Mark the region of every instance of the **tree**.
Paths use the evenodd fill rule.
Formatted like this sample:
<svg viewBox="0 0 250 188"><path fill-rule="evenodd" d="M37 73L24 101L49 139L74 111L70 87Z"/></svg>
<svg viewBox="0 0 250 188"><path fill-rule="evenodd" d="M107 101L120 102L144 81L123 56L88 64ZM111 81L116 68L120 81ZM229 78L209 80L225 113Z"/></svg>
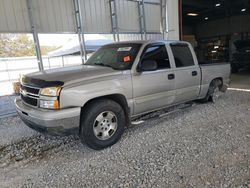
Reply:
<svg viewBox="0 0 250 188"><path fill-rule="evenodd" d="M23 34L18 35L14 34L1 34L0 37L0 49L1 49L0 53L0 57L13 57L30 56L34 56L35 54L35 50L33 41L31 41L27 35Z"/></svg>
<svg viewBox="0 0 250 188"><path fill-rule="evenodd" d="M26 34L0 34L0 57L17 57L30 56L34 56L36 55L35 50L35 46L33 40ZM41 51L42 55L47 55L47 53L54 50L58 48L59 47L51 46L41 46Z"/></svg>

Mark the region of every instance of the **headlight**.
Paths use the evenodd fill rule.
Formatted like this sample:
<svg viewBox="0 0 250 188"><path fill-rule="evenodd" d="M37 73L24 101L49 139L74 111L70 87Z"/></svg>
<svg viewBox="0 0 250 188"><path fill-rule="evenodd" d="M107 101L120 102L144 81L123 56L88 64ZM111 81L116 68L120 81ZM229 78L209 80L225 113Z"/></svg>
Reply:
<svg viewBox="0 0 250 188"><path fill-rule="evenodd" d="M46 87L48 88L43 88L40 93L40 95L49 96L59 96L61 89L61 87Z"/></svg>
<svg viewBox="0 0 250 188"><path fill-rule="evenodd" d="M42 88L40 94L39 98L40 98L39 102L39 106L40 108L53 109L59 109L60 107L59 101L59 97L61 89L61 87L48 87L46 88Z"/></svg>
<svg viewBox="0 0 250 188"><path fill-rule="evenodd" d="M59 101L57 100L40 100L40 108L53 109L59 109L60 108L59 103Z"/></svg>

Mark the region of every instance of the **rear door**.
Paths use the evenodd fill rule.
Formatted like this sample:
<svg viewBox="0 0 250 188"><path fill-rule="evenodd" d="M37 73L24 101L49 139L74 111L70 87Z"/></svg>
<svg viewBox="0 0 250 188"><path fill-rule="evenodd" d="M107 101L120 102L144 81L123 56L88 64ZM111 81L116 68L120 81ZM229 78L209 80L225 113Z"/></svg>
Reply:
<svg viewBox="0 0 250 188"><path fill-rule="evenodd" d="M174 88L175 86L175 81L173 71L170 64L169 57L166 47L165 43L157 43L155 44L151 44L145 47L144 51L140 59L140 62L144 60L152 60L156 61L158 66L157 70L144 72L133 75L132 79L133 81L133 86L134 108L134 114L138 114L160 108L170 104L174 102L175 94Z"/></svg>
<svg viewBox="0 0 250 188"><path fill-rule="evenodd" d="M196 99L199 95L200 89L200 85L201 73L200 68L196 60L195 55L191 50L189 45L185 43L172 43L174 44L170 44L171 51L175 66L174 71L176 81L175 82L175 86L176 94L175 103L183 102L184 101Z"/></svg>

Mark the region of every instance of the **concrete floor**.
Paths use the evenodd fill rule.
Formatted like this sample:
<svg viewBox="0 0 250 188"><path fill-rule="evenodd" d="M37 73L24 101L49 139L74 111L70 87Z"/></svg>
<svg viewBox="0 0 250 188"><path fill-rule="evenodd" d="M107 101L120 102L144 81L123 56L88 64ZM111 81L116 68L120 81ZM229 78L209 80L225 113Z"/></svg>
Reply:
<svg viewBox="0 0 250 188"><path fill-rule="evenodd" d="M14 100L17 95L9 95L5 96L0 96L0 119L4 117L15 115L16 115L16 112L14 104Z"/></svg>
<svg viewBox="0 0 250 188"><path fill-rule="evenodd" d="M230 88L246 89L250 89L250 70L243 70L235 74L232 74L231 76L231 81Z"/></svg>
<svg viewBox="0 0 250 188"><path fill-rule="evenodd" d="M132 125L127 129L119 142L110 148L100 151L93 151L80 142L79 137L54 137L41 135L30 129L17 117L0 119L0 187L127 187L229 187L250 188L250 170L249 166L250 152L250 92L229 90L216 104L211 103L205 104L195 104L188 108L163 115L164 111L158 112L159 118L155 113L148 115L146 120L142 118L137 120L140 124Z"/></svg>

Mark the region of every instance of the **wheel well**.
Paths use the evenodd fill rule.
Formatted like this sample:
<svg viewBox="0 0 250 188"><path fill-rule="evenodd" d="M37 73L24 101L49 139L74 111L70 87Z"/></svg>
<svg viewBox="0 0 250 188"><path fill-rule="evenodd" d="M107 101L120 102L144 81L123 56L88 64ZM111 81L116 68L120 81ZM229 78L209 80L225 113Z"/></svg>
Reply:
<svg viewBox="0 0 250 188"><path fill-rule="evenodd" d="M210 83L210 85L213 81L217 80L221 81L221 83L220 88L223 84L223 78L221 77L216 77L218 78L214 78Z"/></svg>
<svg viewBox="0 0 250 188"><path fill-rule="evenodd" d="M125 97L126 96L124 96L120 94L111 94L113 95L109 95L98 97L91 99L85 103L83 107L81 109L81 114L83 114L86 109L87 109L90 104L91 106L91 103L97 100L103 99L107 99L112 100L118 103L123 109L125 113L126 119L126 125L128 126L130 123L130 110L128 106L127 101Z"/></svg>

